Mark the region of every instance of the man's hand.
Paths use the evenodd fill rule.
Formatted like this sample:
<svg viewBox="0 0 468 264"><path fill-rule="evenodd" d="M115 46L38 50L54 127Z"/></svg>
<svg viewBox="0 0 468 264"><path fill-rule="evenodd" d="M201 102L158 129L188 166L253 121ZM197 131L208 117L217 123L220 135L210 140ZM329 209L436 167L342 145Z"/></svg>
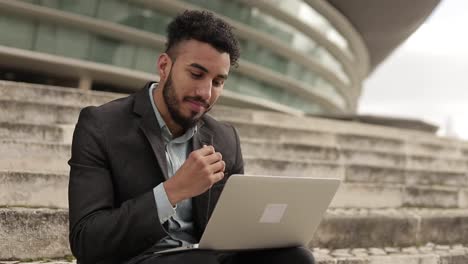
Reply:
<svg viewBox="0 0 468 264"><path fill-rule="evenodd" d="M213 146L203 146L203 148L191 152L185 162L176 173L176 174L164 183L164 187L169 200L173 206L182 200L194 197L205 192L214 184L224 178L225 163L222 159L222 155L214 150Z"/></svg>

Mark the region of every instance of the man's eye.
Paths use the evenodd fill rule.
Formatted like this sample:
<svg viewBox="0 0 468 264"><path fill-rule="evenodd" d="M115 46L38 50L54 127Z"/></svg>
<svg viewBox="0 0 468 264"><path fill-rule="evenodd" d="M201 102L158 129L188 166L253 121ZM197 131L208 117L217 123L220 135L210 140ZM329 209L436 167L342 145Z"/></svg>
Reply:
<svg viewBox="0 0 468 264"><path fill-rule="evenodd" d="M222 81L214 80L213 83L214 86L218 87L222 85L223 85L224 82Z"/></svg>
<svg viewBox="0 0 468 264"><path fill-rule="evenodd" d="M202 76L202 75L200 72L199 74L191 72L192 77L197 78L203 77Z"/></svg>

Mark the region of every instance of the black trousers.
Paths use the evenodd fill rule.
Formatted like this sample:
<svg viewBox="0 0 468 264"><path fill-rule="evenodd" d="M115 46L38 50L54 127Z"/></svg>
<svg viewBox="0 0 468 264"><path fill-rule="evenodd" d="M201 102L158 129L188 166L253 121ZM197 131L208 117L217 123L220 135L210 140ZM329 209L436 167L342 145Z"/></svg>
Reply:
<svg viewBox="0 0 468 264"><path fill-rule="evenodd" d="M314 259L312 254L309 250L302 247L297 247L293 248L289 248L265 250L261 250L238 252L222 252L203 250L186 251L172 254L160 255L147 255L143 258L131 263L145 264L245 264L252 263L259 264L263 263L280 264L286 263L303 264L314 264Z"/></svg>

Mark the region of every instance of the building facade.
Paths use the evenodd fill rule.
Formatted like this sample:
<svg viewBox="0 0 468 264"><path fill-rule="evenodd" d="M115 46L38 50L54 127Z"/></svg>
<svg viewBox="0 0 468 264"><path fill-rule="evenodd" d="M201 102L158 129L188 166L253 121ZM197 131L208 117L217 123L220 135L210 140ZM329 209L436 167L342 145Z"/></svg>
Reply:
<svg viewBox="0 0 468 264"><path fill-rule="evenodd" d="M164 51L166 26L175 15L187 9L204 9L212 11L235 27L241 46L241 57L238 68L233 69L225 86L225 92L221 100L221 104L267 109L295 114L355 114L363 82L371 70L370 54L362 36L347 17L338 10L340 6L324 0L260 0L256 1L240 0L0 0L0 78L24 81L40 82L91 89L129 92L139 89L144 82L158 79L155 65L158 54Z"/></svg>

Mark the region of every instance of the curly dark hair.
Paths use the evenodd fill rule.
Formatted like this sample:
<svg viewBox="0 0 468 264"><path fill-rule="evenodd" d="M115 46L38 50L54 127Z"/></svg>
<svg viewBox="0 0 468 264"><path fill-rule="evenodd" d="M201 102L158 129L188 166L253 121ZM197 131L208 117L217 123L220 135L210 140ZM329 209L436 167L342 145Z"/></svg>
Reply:
<svg viewBox="0 0 468 264"><path fill-rule="evenodd" d="M237 66L237 61L240 55L239 43L232 31L233 27L221 19L213 15L213 13L207 11L187 10L175 17L175 19L168 25L167 29L168 39L166 45L166 52L173 58L172 50L178 44L183 41L192 39L207 43L219 51L228 53L230 57L230 62L231 66Z"/></svg>

